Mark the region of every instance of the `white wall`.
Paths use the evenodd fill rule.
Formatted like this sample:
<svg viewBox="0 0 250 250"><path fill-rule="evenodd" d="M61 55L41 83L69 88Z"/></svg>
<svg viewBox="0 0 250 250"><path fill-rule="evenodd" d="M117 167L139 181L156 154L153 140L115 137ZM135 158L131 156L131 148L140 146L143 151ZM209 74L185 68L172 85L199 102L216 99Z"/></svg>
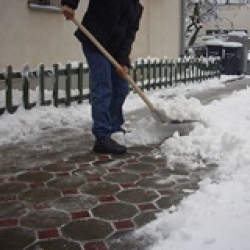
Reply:
<svg viewBox="0 0 250 250"><path fill-rule="evenodd" d="M29 9L27 5L27 0L1 0L0 17L0 30L1 34L0 47L0 71L7 65L12 65L16 70L20 70L26 62L32 67L36 67L40 63L44 63L46 67L50 67L55 63L59 62L63 64L69 61L85 61L79 43L73 35L75 28L74 24L68 21L65 21L63 16L59 13L44 11L40 11ZM145 57L149 55L153 57L161 57L166 56L170 58L175 58L179 56L180 40L180 0L140 0L144 7L144 11L140 29L137 36L132 55L132 60L141 57ZM76 13L79 19L81 19L88 2L82 0Z"/></svg>
<svg viewBox="0 0 250 250"><path fill-rule="evenodd" d="M217 29L219 26L221 29L232 30L230 29L241 30L247 30L249 35L250 33L250 17L249 19L250 13L250 8L246 6L228 5L230 6L220 6L219 9L219 14L222 19L223 20L210 21L209 23L205 24L203 29L202 30L202 34L205 34L206 30L209 29Z"/></svg>

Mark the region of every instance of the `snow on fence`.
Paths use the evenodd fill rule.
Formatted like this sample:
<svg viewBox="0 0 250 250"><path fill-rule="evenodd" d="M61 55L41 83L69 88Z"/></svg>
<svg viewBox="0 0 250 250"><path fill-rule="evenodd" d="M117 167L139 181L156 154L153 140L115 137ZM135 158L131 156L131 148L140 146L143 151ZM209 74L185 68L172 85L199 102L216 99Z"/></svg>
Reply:
<svg viewBox="0 0 250 250"><path fill-rule="evenodd" d="M28 110L38 105L42 106L49 105L53 105L57 108L60 104L69 106L74 102L81 103L85 100L89 100L89 70L87 66L82 63L69 63L65 66L56 63L52 69L46 69L43 64L39 65L37 69L31 70L28 65L25 65L22 71L14 71L12 66L8 66L4 72L0 73L0 115L6 112L12 114L21 106ZM143 91L172 86L179 83L185 83L205 80L211 78L220 77L221 71L221 62L219 58L180 58L176 60L156 59L149 58L147 59L139 59L133 63L129 73L140 87Z"/></svg>

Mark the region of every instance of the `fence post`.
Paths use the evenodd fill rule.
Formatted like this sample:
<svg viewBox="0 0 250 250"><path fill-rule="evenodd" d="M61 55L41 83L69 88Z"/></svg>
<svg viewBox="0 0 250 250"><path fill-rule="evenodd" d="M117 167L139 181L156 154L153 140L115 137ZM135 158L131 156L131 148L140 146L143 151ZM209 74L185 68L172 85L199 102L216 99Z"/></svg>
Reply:
<svg viewBox="0 0 250 250"><path fill-rule="evenodd" d="M36 104L36 102L32 103L29 102L30 96L29 91L30 93L30 83L28 77L30 76L27 76L29 75L23 77L23 100L24 108L28 110L35 106ZM28 72L26 73L28 74Z"/></svg>
<svg viewBox="0 0 250 250"><path fill-rule="evenodd" d="M221 76L221 71L222 67L221 62L222 64L221 59L216 59L215 61L215 65L216 69L215 67L217 77L220 78Z"/></svg>
<svg viewBox="0 0 250 250"><path fill-rule="evenodd" d="M5 106L4 107L0 107L0 115L1 115L5 112L6 106L5 108L6 104L6 100L5 102ZM0 80L3 81L5 80L4 74L2 73L0 73Z"/></svg>
<svg viewBox="0 0 250 250"><path fill-rule="evenodd" d="M169 60L165 60L165 62L163 64L163 70L164 68L163 74L165 79L164 83L164 87L167 87L169 82L168 80L169 80L170 65L168 61Z"/></svg>
<svg viewBox="0 0 250 250"><path fill-rule="evenodd" d="M141 87L143 91L145 88L145 78L144 74L145 70L144 72L144 66L145 64L143 59L142 58L140 65L140 70L141 68L140 72L141 70L140 75L141 73L140 77L141 81Z"/></svg>
<svg viewBox="0 0 250 250"><path fill-rule="evenodd" d="M147 65L146 63L147 69L147 82L146 89L149 90L150 90L151 86L151 62L150 58L148 59L147 60Z"/></svg>
<svg viewBox="0 0 250 250"><path fill-rule="evenodd" d="M39 90L39 95L40 103L43 107L45 104L45 97L44 93L45 89L45 82L44 69L44 65L42 65L44 64L40 65L39 70L40 83Z"/></svg>
<svg viewBox="0 0 250 250"><path fill-rule="evenodd" d="M180 60L180 81L183 82L184 80L184 74L185 68L183 56Z"/></svg>
<svg viewBox="0 0 250 250"><path fill-rule="evenodd" d="M54 64L53 66L54 70L55 80L54 84L53 91L54 106L57 107L58 107L59 101L58 93L59 89L58 91L59 85L59 66L58 64Z"/></svg>
<svg viewBox="0 0 250 250"><path fill-rule="evenodd" d="M78 68L78 85L77 83L78 87L79 95L78 102L79 104L83 102L83 63L79 63Z"/></svg>
<svg viewBox="0 0 250 250"><path fill-rule="evenodd" d="M201 59L203 58L199 58L200 66L200 78L202 82L205 78L205 65L203 60Z"/></svg>
<svg viewBox="0 0 250 250"><path fill-rule="evenodd" d="M42 106L49 105L50 105L52 101L50 100L45 100L45 68L44 64L41 64L39 68L39 74L40 82L39 91L40 103Z"/></svg>
<svg viewBox="0 0 250 250"><path fill-rule="evenodd" d="M187 64L188 66L186 58L184 56L183 61L183 66L184 72L183 81L186 85L187 81Z"/></svg>
<svg viewBox="0 0 250 250"><path fill-rule="evenodd" d="M70 106L71 102L71 68L72 70L71 64L67 64L66 67L66 106Z"/></svg>
<svg viewBox="0 0 250 250"><path fill-rule="evenodd" d="M154 60L153 65L153 75L152 73L153 77L153 89L156 89L157 85L157 72L158 64L156 60Z"/></svg>
<svg viewBox="0 0 250 250"><path fill-rule="evenodd" d="M170 68L169 74L170 72L169 79L169 85L172 86L173 84L173 80L174 74L173 69L174 71L174 62L172 59L169 64Z"/></svg>
<svg viewBox="0 0 250 250"><path fill-rule="evenodd" d="M138 78L137 73L138 67L138 63L136 60L133 65L132 71L132 75L135 82L138 84ZM131 91L132 89L132 88L129 84L130 88Z"/></svg>
<svg viewBox="0 0 250 250"><path fill-rule="evenodd" d="M9 65L7 68L6 86L7 87L6 94L6 107L7 111L11 114L15 112L17 110L18 106L13 106L13 97L12 92L13 90L12 85L13 73L12 66Z"/></svg>
<svg viewBox="0 0 250 250"><path fill-rule="evenodd" d="M198 81L199 79L199 69L198 65L199 67L198 63L198 59L196 57L194 60L194 71L195 69L194 77L194 81Z"/></svg>
<svg viewBox="0 0 250 250"><path fill-rule="evenodd" d="M158 71L159 69L158 73L158 76L159 80L158 84L157 84L159 88L163 88L162 87L165 83L165 81L163 81L163 60L161 59L158 64Z"/></svg>
<svg viewBox="0 0 250 250"><path fill-rule="evenodd" d="M198 71L197 71L198 73L197 78L198 76L198 81L202 81L202 68L203 66L200 58L197 58L197 67Z"/></svg>

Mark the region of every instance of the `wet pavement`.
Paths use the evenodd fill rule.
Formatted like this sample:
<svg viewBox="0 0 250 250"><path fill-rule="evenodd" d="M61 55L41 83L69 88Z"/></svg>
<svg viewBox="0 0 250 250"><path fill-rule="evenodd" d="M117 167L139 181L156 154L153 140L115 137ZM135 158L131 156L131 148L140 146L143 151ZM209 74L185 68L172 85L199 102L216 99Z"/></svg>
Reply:
<svg viewBox="0 0 250 250"><path fill-rule="evenodd" d="M181 200L198 189L198 184L201 179L212 171L217 165L206 169L186 170L182 165L176 165L172 170L168 167L166 155L161 154L160 145L154 145L131 147L126 155L118 156L106 154L96 154L91 151L93 140L91 133L83 133L78 130L66 128L62 129L47 130L32 140L0 146L0 250L7 250L95 250L123 250L144 249L151 243L149 238L135 239L131 233L156 218L157 213L174 205L178 205ZM174 124L171 129L183 129L182 125ZM185 128L183 133L188 133L193 126L186 126Z"/></svg>
<svg viewBox="0 0 250 250"><path fill-rule="evenodd" d="M156 213L176 204L184 197L197 188L203 170L187 171L181 166L176 166L174 171L167 168L167 158L161 154L157 145L152 145L145 147L131 147L126 155L119 156L94 154L90 150L93 140L90 134L83 134L79 136L79 132L65 129L55 131L58 138L55 142L50 131L33 141L13 145L1 146L1 156L0 171L1 175L0 196L0 250L40 249L144 249L146 241L135 241L129 236L130 232L156 218ZM175 176L174 180L171 176Z"/></svg>

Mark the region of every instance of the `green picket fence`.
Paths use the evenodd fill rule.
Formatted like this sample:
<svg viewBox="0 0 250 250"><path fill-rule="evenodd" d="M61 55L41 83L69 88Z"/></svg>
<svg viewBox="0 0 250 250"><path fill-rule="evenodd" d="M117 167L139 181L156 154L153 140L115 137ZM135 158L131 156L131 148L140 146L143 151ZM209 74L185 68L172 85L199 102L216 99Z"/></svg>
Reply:
<svg viewBox="0 0 250 250"><path fill-rule="evenodd" d="M52 69L46 69L42 63L37 70L26 70L17 72L13 70L12 66L8 66L5 72L0 73L0 115L6 112L13 114L21 105L28 110L38 105L42 106L49 105L53 105L57 107L62 104L63 105L69 106L74 102L81 103L85 100L89 100L89 70L82 62L73 67L70 63L63 67L56 63ZM178 60L152 59L141 59L134 62L130 70L130 74L143 91L172 86L175 84L202 81L220 76L221 72L221 61L215 58L205 59L192 58L190 59L183 58Z"/></svg>
<svg viewBox="0 0 250 250"><path fill-rule="evenodd" d="M144 59L134 62L132 70L131 75L135 81L140 86L142 90L151 90L153 89L171 86L174 84L191 82L200 81L200 82L210 78L220 77L221 71L221 63L220 59L212 58L208 59L198 58L185 59L187 58L179 58L181 59L174 60Z"/></svg>

